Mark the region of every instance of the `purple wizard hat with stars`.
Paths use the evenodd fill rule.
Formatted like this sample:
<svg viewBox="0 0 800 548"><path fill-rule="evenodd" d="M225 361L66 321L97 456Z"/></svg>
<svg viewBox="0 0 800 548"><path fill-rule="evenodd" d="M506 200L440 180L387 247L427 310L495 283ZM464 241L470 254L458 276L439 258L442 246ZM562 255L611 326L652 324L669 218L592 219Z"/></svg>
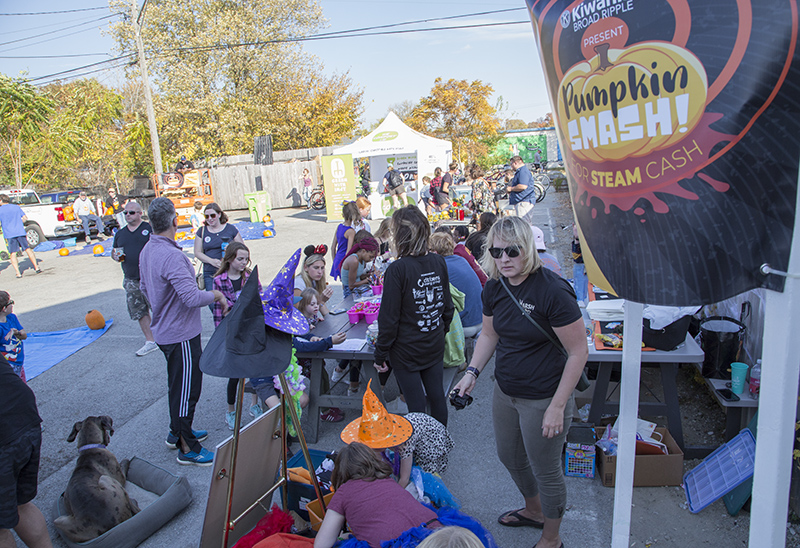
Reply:
<svg viewBox="0 0 800 548"><path fill-rule="evenodd" d="M262 303L264 312L265 324L285 333L296 335L301 335L309 332L310 328L308 322L301 312L293 306L294 278L302 250L298 249L281 269L274 279L262 293Z"/></svg>

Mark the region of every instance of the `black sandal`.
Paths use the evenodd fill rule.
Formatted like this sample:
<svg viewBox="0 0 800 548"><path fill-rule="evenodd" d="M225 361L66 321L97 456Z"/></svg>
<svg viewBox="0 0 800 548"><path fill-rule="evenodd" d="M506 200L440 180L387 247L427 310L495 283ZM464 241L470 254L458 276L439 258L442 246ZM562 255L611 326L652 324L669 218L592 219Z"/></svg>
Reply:
<svg viewBox="0 0 800 548"><path fill-rule="evenodd" d="M520 514L521 509L519 510L510 511L501 515L497 520L500 525L511 527L532 527L542 529L544 525L544 523L528 518ZM515 518L515 521L503 521L503 518L511 517Z"/></svg>

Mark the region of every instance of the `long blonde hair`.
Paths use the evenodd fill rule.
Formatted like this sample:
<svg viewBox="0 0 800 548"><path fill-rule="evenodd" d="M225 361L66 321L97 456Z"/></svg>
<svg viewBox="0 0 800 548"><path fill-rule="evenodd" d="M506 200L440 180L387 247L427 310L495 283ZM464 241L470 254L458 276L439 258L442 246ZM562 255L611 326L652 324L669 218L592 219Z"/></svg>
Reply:
<svg viewBox="0 0 800 548"><path fill-rule="evenodd" d="M327 246L321 246L324 250L323 254L317 253L317 249L313 245L309 245L303 250L306 257L302 264L300 275L304 282L307 288L313 288L321 295L327 285L325 269L324 270L325 259L324 254L327 253ZM318 261L323 261L323 274L320 280L316 281L311 279L305 267L306 267L311 265Z"/></svg>
<svg viewBox="0 0 800 548"><path fill-rule="evenodd" d="M482 268L489 278L498 279L502 277L494 259L487 250L494 245L494 239L497 238L505 242L507 246L519 246L523 261L522 274L528 275L534 272L542 266L542 261L535 248L533 234L530 225L521 218L512 216L499 218L489 231L484 246L484 252L480 262Z"/></svg>

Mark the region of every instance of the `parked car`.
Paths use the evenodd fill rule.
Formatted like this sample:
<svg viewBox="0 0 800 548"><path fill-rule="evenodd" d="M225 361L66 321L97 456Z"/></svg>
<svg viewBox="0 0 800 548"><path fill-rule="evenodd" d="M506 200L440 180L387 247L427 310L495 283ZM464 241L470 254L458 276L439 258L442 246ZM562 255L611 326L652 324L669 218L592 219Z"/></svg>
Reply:
<svg viewBox="0 0 800 548"><path fill-rule="evenodd" d="M47 239L54 238L77 236L83 235L83 228L80 222L76 221L73 216L69 215L66 204L52 202L48 203L42 201L35 191L27 189L1 189L0 194L9 195L11 202L20 206L28 219L25 225L27 239L30 247L34 248ZM101 227L105 233L111 234L112 228ZM97 233L97 228L92 225L90 229L90 233ZM112 216L113 225L119 226Z"/></svg>
<svg viewBox="0 0 800 548"><path fill-rule="evenodd" d="M75 189L71 190L61 191L45 193L40 195L41 202L46 204L51 203L57 203L64 204L73 202L79 195L81 191L88 190L86 189Z"/></svg>

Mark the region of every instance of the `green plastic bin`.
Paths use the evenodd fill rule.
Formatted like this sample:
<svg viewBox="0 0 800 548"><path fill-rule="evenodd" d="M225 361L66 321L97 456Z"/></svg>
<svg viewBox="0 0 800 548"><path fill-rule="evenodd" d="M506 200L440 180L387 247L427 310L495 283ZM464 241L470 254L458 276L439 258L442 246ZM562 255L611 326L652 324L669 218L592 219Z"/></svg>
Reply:
<svg viewBox="0 0 800 548"><path fill-rule="evenodd" d="M271 202L268 191L258 191L256 192L244 194L250 214L250 222L260 222L271 208Z"/></svg>

